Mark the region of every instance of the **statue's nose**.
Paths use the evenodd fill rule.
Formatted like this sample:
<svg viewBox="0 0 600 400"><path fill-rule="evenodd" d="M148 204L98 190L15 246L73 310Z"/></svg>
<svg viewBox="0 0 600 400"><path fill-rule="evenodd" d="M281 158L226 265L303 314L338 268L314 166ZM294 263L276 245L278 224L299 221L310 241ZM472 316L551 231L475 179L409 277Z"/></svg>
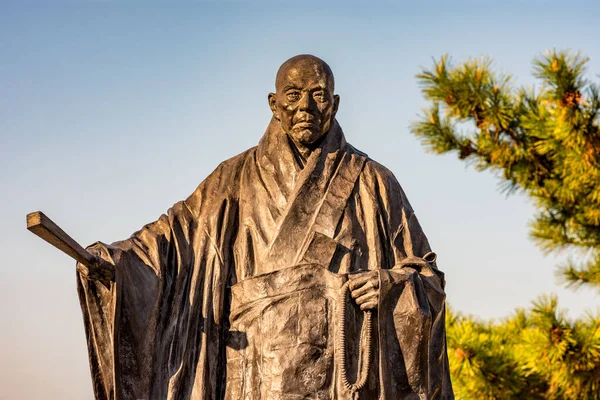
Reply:
<svg viewBox="0 0 600 400"><path fill-rule="evenodd" d="M306 111L310 109L311 105L311 97L309 93L305 93L299 101L299 110L302 111Z"/></svg>

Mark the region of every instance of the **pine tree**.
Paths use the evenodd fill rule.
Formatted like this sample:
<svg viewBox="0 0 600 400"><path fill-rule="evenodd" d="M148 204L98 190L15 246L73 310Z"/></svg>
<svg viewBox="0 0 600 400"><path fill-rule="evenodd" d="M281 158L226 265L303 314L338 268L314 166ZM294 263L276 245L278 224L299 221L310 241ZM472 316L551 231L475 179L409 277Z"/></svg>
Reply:
<svg viewBox="0 0 600 400"><path fill-rule="evenodd" d="M538 298L530 310L517 310L514 315L499 322L481 322L475 318L449 312L447 318L447 344L453 384L457 399L489 400L496 399L522 399L526 400L549 399L589 400L600 398L600 319L589 316L578 321L569 321L558 307L556 296Z"/></svg>
<svg viewBox="0 0 600 400"><path fill-rule="evenodd" d="M569 249L583 261L557 266L557 276L567 285L575 288L584 285L600 289L600 88L584 77L587 58L567 51L551 51L533 61L533 72L539 83L539 89L516 87L513 77L495 72L490 58L472 59L454 67L446 54L430 70L424 69L417 77L430 107L411 129L429 151L440 154L453 153L479 170L491 170L499 177L502 188L510 193L520 191L533 198L537 213L531 225L531 237L545 252ZM556 297L544 297L535 302L530 310L517 310L514 316L499 322L481 322L472 317L448 313L448 346L453 379L458 399L600 399L600 318L590 315L578 321L569 321L558 308Z"/></svg>

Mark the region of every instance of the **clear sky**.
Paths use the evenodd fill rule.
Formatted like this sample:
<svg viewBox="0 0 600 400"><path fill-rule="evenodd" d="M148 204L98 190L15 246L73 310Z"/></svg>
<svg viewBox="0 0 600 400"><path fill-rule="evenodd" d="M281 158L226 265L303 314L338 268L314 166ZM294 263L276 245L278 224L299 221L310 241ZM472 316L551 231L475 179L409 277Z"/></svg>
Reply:
<svg viewBox="0 0 600 400"><path fill-rule="evenodd" d="M557 285L552 269L561 256L544 256L528 237L528 223L534 210L523 196L504 197L491 173L477 173L454 157L428 155L407 129L424 104L414 76L434 58L449 52L456 61L486 54L496 59L495 65L525 84L531 84L531 59L548 48L581 50L590 57L589 72L593 78L600 69L600 6L593 2L536 1L358 2L287 2L252 3L184 2L78 1L0 2L0 231L0 327L0 399L92 399L83 325L76 292L74 261L25 230L25 214L40 208L83 246L98 240L109 242L125 238L191 192L220 162L257 144L270 118L266 95L273 90L275 71L284 60L299 53L312 53L326 60L333 69L341 102L338 118L350 143L391 169L405 189L446 274L448 301L454 308L484 318L508 316L515 307L525 307L540 294L555 292L572 317L600 307L600 296L585 290L574 293Z"/></svg>

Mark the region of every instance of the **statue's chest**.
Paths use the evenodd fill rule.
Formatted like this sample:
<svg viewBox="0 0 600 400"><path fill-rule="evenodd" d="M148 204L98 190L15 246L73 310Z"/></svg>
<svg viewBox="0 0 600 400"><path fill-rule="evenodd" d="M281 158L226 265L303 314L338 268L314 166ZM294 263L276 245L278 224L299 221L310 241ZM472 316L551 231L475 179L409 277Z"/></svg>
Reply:
<svg viewBox="0 0 600 400"><path fill-rule="evenodd" d="M240 216L238 230L233 248L236 282L302 264L317 264L334 272L345 273L364 268L366 264L360 261L361 256L366 256L367 242L364 231L353 207L349 207L344 210L334 233L330 235L322 233L318 229L307 229L300 234L293 231L287 232L289 246L282 246L278 249L274 249L274 241L273 232L277 233L277 224L271 221L264 223L262 216L255 211L245 207L240 209Z"/></svg>

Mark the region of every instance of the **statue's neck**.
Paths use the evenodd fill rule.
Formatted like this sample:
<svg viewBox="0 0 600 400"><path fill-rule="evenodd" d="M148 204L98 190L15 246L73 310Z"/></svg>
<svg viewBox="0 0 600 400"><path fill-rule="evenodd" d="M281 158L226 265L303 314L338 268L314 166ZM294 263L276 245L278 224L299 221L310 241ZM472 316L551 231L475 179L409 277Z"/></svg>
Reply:
<svg viewBox="0 0 600 400"><path fill-rule="evenodd" d="M293 139L290 135L286 135L288 139L293 154L296 161L301 168L303 168L307 160L310 156L313 150L306 146L293 140Z"/></svg>
<svg viewBox="0 0 600 400"><path fill-rule="evenodd" d="M288 140L289 145L291 149L295 159L299 167L303 168L309 158L314 151L323 146L327 146L324 142L330 142L335 138L331 135L340 136L341 138L341 143L346 143L340 130L332 132L333 129L329 129L321 138L314 143L310 145L306 145L297 141L290 135L286 133L285 134ZM283 129L281 132L283 133Z"/></svg>

